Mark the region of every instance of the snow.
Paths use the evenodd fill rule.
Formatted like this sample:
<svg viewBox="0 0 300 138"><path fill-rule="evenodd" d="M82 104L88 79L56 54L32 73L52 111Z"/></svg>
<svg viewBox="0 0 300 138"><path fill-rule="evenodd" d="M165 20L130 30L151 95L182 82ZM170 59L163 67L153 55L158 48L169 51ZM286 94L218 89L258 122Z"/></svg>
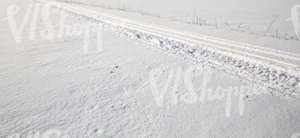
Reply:
<svg viewBox="0 0 300 138"><path fill-rule="evenodd" d="M274 92L258 95L251 95L243 99L245 103L244 114L240 115L238 97L233 97L231 113L228 118L225 112L226 100L205 100L201 102L188 103L181 101L175 105L169 104L171 98L173 85L176 79L172 79L171 84L164 98L165 106L161 107L156 103L150 84L149 73L154 70L159 70L163 67L165 72L159 75L160 89L167 84L168 73L174 69L174 73L183 73L195 64L188 59L159 50L146 43L124 37L120 33L110 30L105 30L103 40L103 51L97 51L93 46L87 54L83 49L83 39L77 36L60 38L61 39L28 41L18 44L14 40L6 20L0 22L1 33L0 68L0 137L6 137L18 133L25 137L31 132L44 132L48 130L55 129L71 137L160 137L247 137L251 138L268 137L290 137L294 134L300 132L300 105L299 100L279 95ZM219 87L226 89L232 87L252 86L257 84L216 69L204 68L208 70L203 74L195 72L193 76L193 82L196 92L200 94L201 83L205 82L203 75L210 72L212 75L207 86L213 90ZM107 14L116 15L136 20L151 21L163 25L168 25L169 21L163 21L139 15L131 16L135 13L129 13L100 9ZM5 8L10 4L16 4L26 7L27 1L1 1L1 17L5 18ZM184 82L184 76L175 74L174 78L178 76L178 88L179 94L187 93ZM285 47L278 48L297 54L299 50L293 43L297 43L291 40L283 42L292 44L288 46L297 50L292 50ZM86 23L86 20L80 20L68 16L68 23ZM176 29L184 27L186 25L176 25ZM52 16L53 20L57 20L58 16ZM24 33L24 38L28 37L28 33ZM268 38L261 38L268 41ZM18 20L22 19L21 15Z"/></svg>

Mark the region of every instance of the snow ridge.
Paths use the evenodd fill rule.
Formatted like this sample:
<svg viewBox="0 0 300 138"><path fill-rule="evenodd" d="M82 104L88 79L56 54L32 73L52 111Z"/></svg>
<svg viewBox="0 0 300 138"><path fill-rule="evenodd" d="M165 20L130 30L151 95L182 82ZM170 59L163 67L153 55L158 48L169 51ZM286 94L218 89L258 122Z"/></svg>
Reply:
<svg viewBox="0 0 300 138"><path fill-rule="evenodd" d="M300 99L300 76L299 67L295 62L300 62L300 56L295 54L248 44L197 34L169 29L129 20L116 17L85 8L64 3L58 2L52 2L39 0L37 1L45 4L49 4L73 16L85 19L91 22L104 25L105 28L108 28L130 39L136 40L147 44L153 48L169 53L184 57L188 60L215 68L241 77L246 79L263 85L273 90L285 95Z"/></svg>

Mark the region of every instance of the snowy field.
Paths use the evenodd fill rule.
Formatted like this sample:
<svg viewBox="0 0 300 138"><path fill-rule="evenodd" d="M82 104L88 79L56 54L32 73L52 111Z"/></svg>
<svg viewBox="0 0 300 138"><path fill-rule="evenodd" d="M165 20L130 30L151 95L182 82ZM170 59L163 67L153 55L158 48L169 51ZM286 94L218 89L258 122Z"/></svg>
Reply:
<svg viewBox="0 0 300 138"><path fill-rule="evenodd" d="M300 138L300 99L291 94L299 94L299 82L300 44L292 25L282 21L286 16L290 17L290 6L297 5L297 1L272 2L274 8L268 8L271 2L264 0L256 7L257 1L233 1L216 5L217 1L179 1L178 3L163 1L157 6L158 1L91 1L73 0L63 4L74 6L64 22L66 31L64 35L50 39L45 39L50 32L45 31L46 25L43 12L33 12L39 10L33 4L43 7L44 3L24 0L1 0L0 5L0 49L0 138L96 138L203 138ZM169 51L165 41L155 39L167 38L171 41L174 36L179 42L186 37L187 33L169 35L170 28L181 31L189 32L190 39L194 40L195 34L207 36L207 44L212 42L209 36L213 36L228 40L232 44L231 40L255 44L258 48L251 47L247 48L243 47L230 48L216 40L215 45L209 48L212 52L200 59L204 62L195 61L193 56L189 57L179 51ZM245 68L240 70L231 67L229 60L219 65L214 59L214 52L219 52L225 56L238 58L256 64L261 64L263 68L273 69L278 72L283 65L287 70L279 74L279 78L271 77L273 81L261 81L260 74L267 74L254 71L253 76L243 76L241 72L250 71ZM100 21L111 25L92 28L91 32L100 30L101 39L97 33L91 33L86 42L86 25L90 22L94 12L99 14ZM243 31L232 29L232 25L223 25L227 22L237 22L244 23L255 29ZM220 26L202 25L198 22L188 23L197 16L209 21L217 19ZM267 24L272 20L272 14L279 17L277 23L282 22L271 27L266 34L259 26ZM50 19L52 24L59 25L61 19L60 12L50 11ZM14 35L12 20L16 21L17 30L24 23L24 29L20 35ZM7 14L12 4L20 8L18 14ZM290 35L289 40L275 35L277 29ZM151 34L152 39L144 39L145 31ZM126 27L118 29L111 27L121 25ZM288 76L287 80L282 80L281 76ZM78 14L86 15L82 18L78 18ZM15 38L22 38L19 44ZM28 22L24 21L28 12ZM54 34L59 34L57 27ZM132 22L121 22L125 19ZM231 14L234 11L240 15ZM143 24L137 27L137 22ZM162 31L165 26L168 31ZM189 13L193 17L185 16ZM187 52L193 55L197 53ZM83 13L80 8L85 9ZM99 50L99 39L101 43ZM153 42L149 44L146 40ZM89 45L85 46L87 41Z"/></svg>

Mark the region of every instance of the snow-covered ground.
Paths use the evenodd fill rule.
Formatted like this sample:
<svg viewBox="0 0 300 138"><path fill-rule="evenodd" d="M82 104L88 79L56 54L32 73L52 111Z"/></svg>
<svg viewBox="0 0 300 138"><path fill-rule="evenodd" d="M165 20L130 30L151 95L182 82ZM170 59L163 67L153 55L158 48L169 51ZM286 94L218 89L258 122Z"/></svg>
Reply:
<svg viewBox="0 0 300 138"><path fill-rule="evenodd" d="M231 105L228 109L228 98L215 99L209 96L205 100L194 102L188 102L180 99L176 105L173 100L174 93L181 96L191 91L185 73L196 65L188 59L173 55L153 48L146 43L124 37L117 31L105 29L103 36L103 51L95 50L96 40L91 40L90 51L85 54L83 44L84 40L80 37L68 36L47 41L38 39L34 41L27 40L30 27L26 27L23 36L25 41L16 45L6 18L6 9L11 3L21 6L22 8L17 20L21 21L25 14L27 5L31 1L11 0L0 1L1 8L0 37L1 42L0 63L0 137L8 137L18 133L24 138L32 133L37 134L37 132L43 133L54 129L66 136L75 137L126 137L130 138L151 137L188 137L239 137L255 138L274 137L279 138L297 136L300 132L300 101L296 99L279 95L268 89L254 89L261 94L253 95L244 95L241 99L239 93L243 92L242 88L252 86L261 86L254 82L250 82L243 78L211 67L195 64L205 69L205 71L192 71L192 84L198 96L204 93L201 89L201 85L206 82L209 89L215 90L218 88L238 96L232 96ZM119 11L78 5L91 10L96 10L109 15L117 15L127 19L150 22L163 26L199 33L195 28L209 35L220 36L215 33L211 33L204 28L191 26L163 19ZM278 40L267 45L256 40L252 42L261 46L299 54L300 48L296 47L298 42L291 40ZM164 97L164 106L160 106L153 85L153 75L159 75L157 81L159 92L163 92L163 87L167 85L167 93ZM86 24L87 20L68 17L66 23L71 24L77 23ZM51 17L53 22L58 23L59 18L54 13ZM44 29L41 20L37 33ZM244 35L240 37L250 42L251 38ZM258 38L266 41L273 40L273 38ZM281 47L279 41L288 45ZM276 43L276 47L270 47L272 43ZM290 62L297 65L299 62ZM225 35L225 30L220 34ZM239 90L229 89L233 87ZM242 106L244 110L241 115ZM228 34L233 33L227 30Z"/></svg>

